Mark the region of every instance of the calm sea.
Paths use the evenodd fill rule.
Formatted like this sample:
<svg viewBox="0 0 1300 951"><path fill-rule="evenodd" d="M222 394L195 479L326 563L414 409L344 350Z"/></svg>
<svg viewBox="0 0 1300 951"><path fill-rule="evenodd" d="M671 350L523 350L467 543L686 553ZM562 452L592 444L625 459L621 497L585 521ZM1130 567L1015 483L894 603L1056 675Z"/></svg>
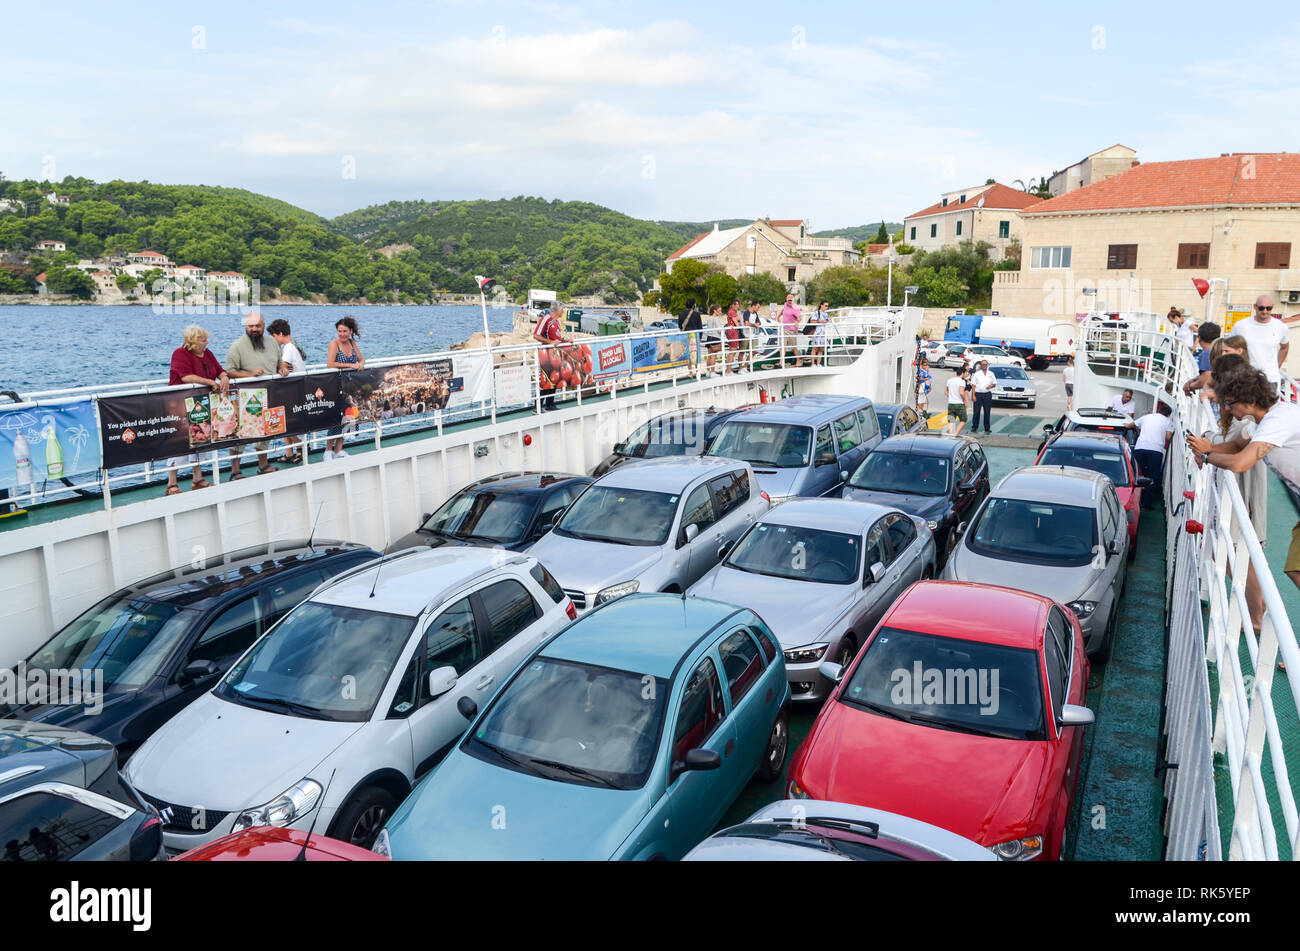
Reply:
<svg viewBox="0 0 1300 951"><path fill-rule="evenodd" d="M223 364L229 346L242 332L242 314L158 314L149 306L23 305L0 307L0 390L14 390L20 393L110 383L167 379L172 351L180 345L184 328L194 322L210 332L209 348ZM360 348L367 359L444 350L482 329L482 312L478 306L458 305L404 306L266 305L258 307L268 323L280 316L290 322L293 335L303 346L308 364L324 363L328 342L336 336L334 322L341 316L352 314L360 325ZM493 332L510 331L516 306L488 307L488 325Z"/></svg>

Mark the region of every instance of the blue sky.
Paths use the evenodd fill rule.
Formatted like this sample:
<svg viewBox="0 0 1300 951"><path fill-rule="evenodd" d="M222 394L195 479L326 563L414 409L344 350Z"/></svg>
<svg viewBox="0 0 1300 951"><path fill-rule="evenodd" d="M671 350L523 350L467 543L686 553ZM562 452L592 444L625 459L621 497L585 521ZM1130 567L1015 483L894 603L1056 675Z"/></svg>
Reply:
<svg viewBox="0 0 1300 951"><path fill-rule="evenodd" d="M62 3L55 12L29 3L6 10L4 51L0 56L6 103L0 133L0 170L11 178L75 175L245 187L281 198L328 216L390 199L496 198L522 194L596 202L640 217L697 220L747 216L806 217L817 230L901 217L932 203L945 189L1046 175L1116 141L1134 147L1143 162L1299 147L1300 73L1289 62L1300 36L1300 14L1279 4L1189 4L1175 18L1165 5L1007 3L978 10L970 3L682 3L414 0L276 5L238 1L220 5Z"/></svg>

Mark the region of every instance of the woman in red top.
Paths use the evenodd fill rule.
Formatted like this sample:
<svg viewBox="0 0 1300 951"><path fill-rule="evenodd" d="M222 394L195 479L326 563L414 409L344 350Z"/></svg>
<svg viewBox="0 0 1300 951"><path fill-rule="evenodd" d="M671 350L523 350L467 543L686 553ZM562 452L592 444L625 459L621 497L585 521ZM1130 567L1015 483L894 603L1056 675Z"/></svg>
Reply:
<svg viewBox="0 0 1300 951"><path fill-rule="evenodd" d="M733 300L727 312L725 334L725 362L730 368L734 365L740 353L741 339L741 329L738 310L739 300Z"/></svg>
<svg viewBox="0 0 1300 951"><path fill-rule="evenodd" d="M170 367L169 385L203 385L225 394L229 389L228 376L215 357L207 347L209 336L206 330L196 325L191 325L184 330L182 346L173 351ZM168 483L166 495L180 494L177 468L187 462L192 465L192 489L201 489L211 484L204 480L198 454L192 453L186 457L175 457L168 460Z"/></svg>

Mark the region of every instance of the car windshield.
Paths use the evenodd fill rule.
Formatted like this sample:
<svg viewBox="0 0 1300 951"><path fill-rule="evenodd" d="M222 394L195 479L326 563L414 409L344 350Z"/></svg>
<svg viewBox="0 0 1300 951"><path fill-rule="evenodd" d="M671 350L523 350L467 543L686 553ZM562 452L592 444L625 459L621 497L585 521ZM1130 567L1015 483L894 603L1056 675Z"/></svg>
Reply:
<svg viewBox="0 0 1300 951"><path fill-rule="evenodd" d="M840 825L836 820L819 820L811 817L805 820L771 821L753 821L716 833L716 838L747 838L810 849L856 861L906 861L910 856L867 842L864 835L847 833L839 829L817 824L822 822Z"/></svg>
<svg viewBox="0 0 1300 951"><path fill-rule="evenodd" d="M860 538L849 534L760 522L744 536L725 562L727 566L750 573L825 584L850 584L859 580Z"/></svg>
<svg viewBox="0 0 1300 951"><path fill-rule="evenodd" d="M703 454L705 435L705 419L701 416L661 418L651 420L634 431L620 449L619 454L630 458L653 458L657 457L699 455Z"/></svg>
<svg viewBox="0 0 1300 951"><path fill-rule="evenodd" d="M414 618L308 601L295 608L239 660L213 693L233 703L303 717L341 721L367 721L416 623Z"/></svg>
<svg viewBox="0 0 1300 951"><path fill-rule="evenodd" d="M906 453L877 451L869 454L850 478L848 485L854 488L888 493L936 496L946 495L949 487L950 460L945 457L911 455Z"/></svg>
<svg viewBox="0 0 1300 951"><path fill-rule="evenodd" d="M1043 690L1036 651L886 627L871 641L840 696L841 702L919 725L1014 739L1037 740L1045 737Z"/></svg>
<svg viewBox="0 0 1300 951"><path fill-rule="evenodd" d="M999 380L1016 380L1021 381L1030 379L1025 370L1016 366L990 365L990 372Z"/></svg>
<svg viewBox="0 0 1300 951"><path fill-rule="evenodd" d="M877 408L877 415L880 428L882 433L887 433L891 431L894 418L894 414L882 412Z"/></svg>
<svg viewBox="0 0 1300 951"><path fill-rule="evenodd" d="M1038 464L1045 466L1074 466L1107 475L1117 487L1129 487L1128 472L1122 452L1118 449L1099 449L1053 445L1045 450Z"/></svg>
<svg viewBox="0 0 1300 951"><path fill-rule="evenodd" d="M1046 502L1037 502L998 497L990 499L967 538L970 549L987 557L1056 566L1080 566L1088 564L1093 557L1097 539L1095 512L1090 508Z"/></svg>
<svg viewBox="0 0 1300 951"><path fill-rule="evenodd" d="M115 595L103 600L71 622L26 661L29 670L99 669L103 671L103 687L124 690L137 690L152 679L193 626L198 616L197 612L168 603L139 598L120 598Z"/></svg>
<svg viewBox="0 0 1300 951"><path fill-rule="evenodd" d="M521 539L528 529L535 507L535 500L530 496L515 494L503 494L489 489L463 490L443 505L424 522L420 529L460 538L475 538L498 542L511 542Z"/></svg>
<svg viewBox="0 0 1300 951"><path fill-rule="evenodd" d="M812 440L812 429L806 426L758 422L730 421L722 425L708 452L709 455L746 461L755 467L798 468L809 465Z"/></svg>
<svg viewBox="0 0 1300 951"><path fill-rule="evenodd" d="M557 535L595 541L634 545L655 546L663 544L667 539L674 520L679 496L674 494L616 487L597 484L592 486L573 503L555 529Z"/></svg>
<svg viewBox="0 0 1300 951"><path fill-rule="evenodd" d="M504 689L462 749L481 759L564 782L632 789L644 786L654 763L669 691L668 681L657 677L539 656L527 664Z"/></svg>

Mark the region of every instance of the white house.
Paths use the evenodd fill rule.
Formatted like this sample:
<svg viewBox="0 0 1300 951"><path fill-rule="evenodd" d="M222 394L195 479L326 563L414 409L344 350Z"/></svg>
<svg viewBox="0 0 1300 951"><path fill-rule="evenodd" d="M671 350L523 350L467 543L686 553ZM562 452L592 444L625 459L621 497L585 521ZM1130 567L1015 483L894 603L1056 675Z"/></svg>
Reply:
<svg viewBox="0 0 1300 951"><path fill-rule="evenodd" d="M61 252L66 251L66 242L50 239L43 239L37 243L35 250L39 252Z"/></svg>
<svg viewBox="0 0 1300 951"><path fill-rule="evenodd" d="M208 274L209 283L215 283L224 285L232 292L242 292L246 290L248 280L246 276L240 272L234 271L216 271Z"/></svg>
<svg viewBox="0 0 1300 951"><path fill-rule="evenodd" d="M53 192L50 192L45 195L46 200L53 205L59 205L66 206L70 204L70 200L69 196L63 195L59 195Z"/></svg>

